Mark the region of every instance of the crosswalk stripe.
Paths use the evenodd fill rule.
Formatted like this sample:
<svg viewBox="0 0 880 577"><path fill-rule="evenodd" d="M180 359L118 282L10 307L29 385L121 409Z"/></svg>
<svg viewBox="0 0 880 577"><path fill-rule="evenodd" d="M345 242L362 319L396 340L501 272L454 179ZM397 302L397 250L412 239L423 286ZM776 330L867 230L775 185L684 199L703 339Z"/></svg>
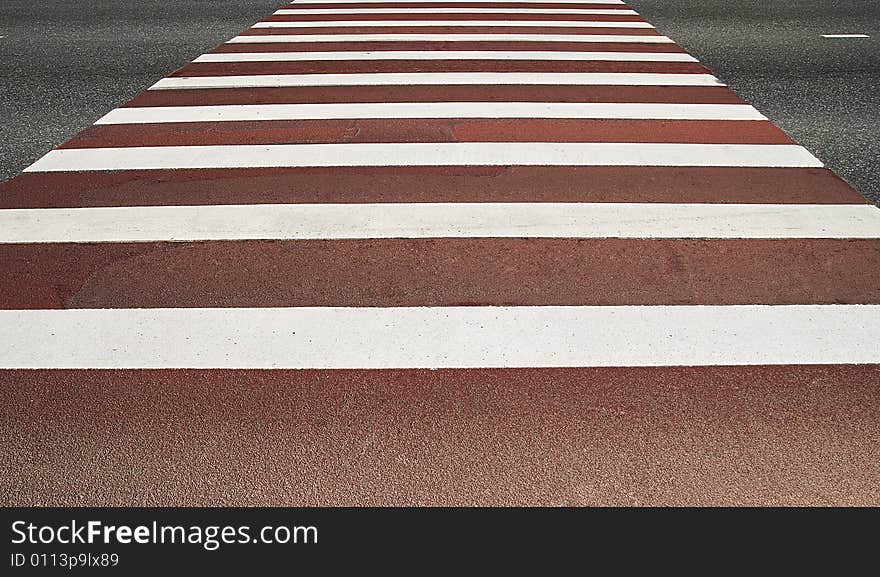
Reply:
<svg viewBox="0 0 880 577"><path fill-rule="evenodd" d="M330 145L389 144L396 145L438 143L497 143L500 148L513 143L552 143L742 145L792 145L793 141L770 121L740 120L569 118L369 118L346 119L325 119L265 120L239 121L235 124L210 121L95 125L63 144L58 149L107 149L137 147L185 147L241 145Z"/></svg>
<svg viewBox="0 0 880 577"><path fill-rule="evenodd" d="M736 145L643 143L470 143L340 144L174 146L53 150L29 167L25 172L44 171L261 167L332 166L507 166L514 165L573 166L691 166L822 167L821 163L802 147L794 145Z"/></svg>
<svg viewBox="0 0 880 577"><path fill-rule="evenodd" d="M562 85L495 85L490 87L478 85L397 85L391 89L382 85L362 86L220 88L161 90L147 90L122 106L128 108L145 107L276 104L308 103L313 104L347 103L444 102L542 102L664 104L745 104L742 100L723 85L706 86Z"/></svg>
<svg viewBox="0 0 880 577"><path fill-rule="evenodd" d="M699 63L684 62L604 61L583 61L465 60L361 60L324 62L319 61L215 63L191 63L174 72L169 78L206 78L270 76L284 78L297 75L308 75L309 79L321 75L333 75L334 79L342 75L364 75L366 85L376 80L385 84L389 77L374 77L379 74L411 74L420 75L443 74L561 74L668 75L706 75L708 70ZM420 82L432 83L432 76L425 76ZM536 76L524 83L533 83L541 79ZM686 84L694 83L681 79Z"/></svg>
<svg viewBox="0 0 880 577"><path fill-rule="evenodd" d="M653 29L652 25L646 22L632 22L626 21L618 22L610 21L554 20L550 21L532 20L476 20L472 21L462 20L425 20L421 21L381 20L368 20L364 21L267 21L254 24L253 29L292 28L358 27L507 27L554 27L583 28L620 28Z"/></svg>
<svg viewBox="0 0 880 577"><path fill-rule="evenodd" d="M690 62L697 62L692 56L686 54L672 53L591 52L545 51L440 51L432 52L399 50L393 51L298 52L254 53L212 53L199 56L193 62L197 63L204 62L218 63L224 62L325 61L374 60L544 60L627 61Z"/></svg>
<svg viewBox="0 0 880 577"><path fill-rule="evenodd" d="M0 208L54 208L242 204L450 202L535 202L767 204L867 204L866 200L828 169L802 167L500 166L471 166L355 167L234 168L206 169L27 172L0 186Z"/></svg>
<svg viewBox="0 0 880 577"><path fill-rule="evenodd" d="M559 367L590 366L679 366L880 363L880 305L800 305L778 306L741 305L735 306L472 307L159 309L0 310L0 333L17 335L0 352L1 368L289 368L293 369Z"/></svg>
<svg viewBox="0 0 880 577"><path fill-rule="evenodd" d="M397 203L389 204L312 204L73 208L69 209L10 209L0 211L0 243L77 242L194 241L248 239L469 238L478 237L515 238L880 238L880 209L871 205L673 204L651 203Z"/></svg>
<svg viewBox="0 0 880 577"><path fill-rule="evenodd" d="M153 85L150 90L214 88L283 87L306 86L399 86L452 84L457 85L579 85L583 86L598 85L651 86L722 86L721 82L711 74L689 73L557 73L497 72L467 72L445 73L392 72L388 73L306 74L279 74L183 77L167 77Z"/></svg>
<svg viewBox="0 0 880 577"><path fill-rule="evenodd" d="M157 107L123 108L115 109L95 122L96 125L137 123L199 122L275 120L387 118L579 118L602 119L676 119L699 120L767 120L764 116L749 105L691 104L587 103L536 103L526 102L486 103L462 102L434 103L400 103L295 104Z"/></svg>
<svg viewBox="0 0 880 577"><path fill-rule="evenodd" d="M622 5L626 4L621 0L509 0L505 2L478 0L311 0L300 2L291 2L290 6L308 6L314 4L338 4L342 5L375 4L390 4L395 5L418 4L472 4L476 6L490 5L499 7L505 4L521 5L526 4L569 4L573 5L582 4L591 4Z"/></svg>
<svg viewBox="0 0 880 577"><path fill-rule="evenodd" d="M399 7L411 4L434 4L439 6L448 5L471 5L475 8L492 7L503 7L508 4L512 7L518 7L525 5L555 4L576 6L580 4L585 5L619 5L624 7L625 3L621 0L517 0L497 1L475 0L312 0L291 2L289 6L298 7L305 7L322 4L356 5L363 4L387 4Z"/></svg>
<svg viewBox="0 0 880 577"><path fill-rule="evenodd" d="M357 60L324 62L320 61L282 61L264 62L256 61L233 63L191 63L171 74L170 78L205 78L271 76L284 78L295 75L308 75L312 78L318 75L365 75L367 85L372 82L370 75L385 74L416 74L420 75L441 74L562 74L579 75L583 74L692 75L706 75L708 70L699 63L683 62L578 60L574 61L535 61L506 59L478 60L455 59L451 60ZM532 83L539 81L541 77L534 77L524 83ZM421 82L432 82L432 76L426 76ZM687 84L694 83L684 79L678 81ZM380 77L379 82L387 82L388 78Z"/></svg>
<svg viewBox="0 0 880 577"><path fill-rule="evenodd" d="M255 53L349 51L359 52L368 51L374 52L397 51L452 52L463 51L536 51L588 52L657 53L686 54L679 46L670 42L640 42L638 37L635 42L618 41L606 42L589 41L595 34L584 34L574 35L575 38L587 38L587 42L573 41L541 41L546 35L537 35L525 41L481 39L478 34L462 34L451 40L424 39L420 40L370 40L375 37L369 34L367 40L350 40L336 41L333 36L319 35L311 35L320 39L316 42L309 42L307 38L290 42L228 42L218 45L210 53Z"/></svg>
<svg viewBox="0 0 880 577"><path fill-rule="evenodd" d="M872 271L880 269L880 239L652 239L490 238L458 238L301 240L245 240L198 242L149 242L0 244L0 258L6 274L0 276L0 309L165 308L347 306L442 306L466 304L536 306L561 305L576 306L790 304L880 304L880 282ZM20 278L28 278L28 290L22 291Z"/></svg>
<svg viewBox="0 0 880 577"><path fill-rule="evenodd" d="M877 505L877 391L880 384L879 365L778 365L767 366L567 368L410 370L0 370L8 427L3 446L7 460L7 504L87 506L99 502L107 506L340 506L550 506L601 505L708 506Z"/></svg>
<svg viewBox="0 0 880 577"><path fill-rule="evenodd" d="M463 34L413 34L334 34L330 35L308 34L286 35L243 35L235 37L226 42L230 44L290 43L345 42L414 42L418 41L441 42L541 42L592 43L626 43L671 44L672 40L665 36L657 35L638 36L634 35L599 35L527 34L499 34L485 33Z"/></svg>
<svg viewBox="0 0 880 577"><path fill-rule="evenodd" d="M568 9L538 8L400 8L372 8L320 9L280 9L273 14L278 15L350 15L373 14L498 14L565 14L588 15L637 15L637 11L626 9L586 9L582 8Z"/></svg>

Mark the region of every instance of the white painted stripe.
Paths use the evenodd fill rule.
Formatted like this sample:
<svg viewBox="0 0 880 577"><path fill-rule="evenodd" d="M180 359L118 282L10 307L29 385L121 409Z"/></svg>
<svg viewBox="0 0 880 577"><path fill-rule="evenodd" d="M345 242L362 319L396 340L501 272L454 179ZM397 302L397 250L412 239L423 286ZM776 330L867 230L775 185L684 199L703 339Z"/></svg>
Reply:
<svg viewBox="0 0 880 577"><path fill-rule="evenodd" d="M192 62L271 62L296 61L409 60L539 60L562 61L607 61L698 62L696 58L684 53L583 52L579 51L402 51L385 51L299 52L235 53L212 53L199 56Z"/></svg>
<svg viewBox="0 0 880 577"><path fill-rule="evenodd" d="M822 36L825 38L869 38L869 35L863 34L823 34Z"/></svg>
<svg viewBox="0 0 880 577"><path fill-rule="evenodd" d="M282 9L273 13L277 15L345 15L368 14L450 14L454 13L461 14L567 14L590 15L638 15L637 11L626 9L584 9L580 8L570 9L524 8L457 8L371 8L319 9Z"/></svg>
<svg viewBox="0 0 880 577"><path fill-rule="evenodd" d="M0 369L128 368L305 369L468 368L614 366L680 366L880 363L880 306L874 305L718 305L714 306L663 306L357 307L147 309L0 310L0 334L9 335L0 347Z"/></svg>
<svg viewBox="0 0 880 577"><path fill-rule="evenodd" d="M506 4L585 4L624 5L623 0L508 0L504 1L490 0L373 0L311 0L309 1L291 2L289 5L293 7L299 7L304 5L319 4L346 4L350 5L365 4L393 4L397 5L402 4L424 3L441 4L484 4L488 3L502 6Z"/></svg>
<svg viewBox="0 0 880 577"><path fill-rule="evenodd" d="M394 118L538 118L712 120L758 121L767 119L750 105L696 104L588 103L545 102L403 102L399 103L347 103L188 106L118 108L99 119L95 124L119 124L280 120Z"/></svg>
<svg viewBox="0 0 880 577"><path fill-rule="evenodd" d="M557 27L614 28L643 28L652 29L652 25L646 22L626 22L580 21L576 20L566 21L526 21L520 20L508 21L500 20L496 21L428 20L422 21L396 20L384 21L369 20L365 21L298 21L280 22L272 21L256 23L252 28L303 28L326 27L460 27L482 27L486 28L499 26L510 27Z"/></svg>
<svg viewBox="0 0 880 577"><path fill-rule="evenodd" d="M391 73L307 74L193 77L167 77L156 83L149 89L239 88L265 87L314 86L441 85L622 85L697 86L725 86L713 76L707 74L618 73L540 73L476 72L450 73L441 72L437 73Z"/></svg>
<svg viewBox="0 0 880 577"><path fill-rule="evenodd" d="M880 209L869 204L829 205L622 203L391 203L383 204L303 204L116 207L0 210L0 243L117 242L411 238L709 238L732 239L757 238L880 238Z"/></svg>
<svg viewBox="0 0 880 577"><path fill-rule="evenodd" d="M657 35L646 36L624 35L565 35L543 34L338 34L328 35L307 34L303 35L264 35L236 36L226 43L301 43L324 42L407 42L420 41L443 42L465 41L470 42L548 42L619 43L674 43L669 37Z"/></svg>
<svg viewBox="0 0 880 577"><path fill-rule="evenodd" d="M717 166L782 167L821 167L822 163L801 146L791 145L632 143L458 142L454 143L384 143L261 145L170 146L76 149L55 149L24 170L27 172L106 170L224 168L261 167L399 166Z"/></svg>

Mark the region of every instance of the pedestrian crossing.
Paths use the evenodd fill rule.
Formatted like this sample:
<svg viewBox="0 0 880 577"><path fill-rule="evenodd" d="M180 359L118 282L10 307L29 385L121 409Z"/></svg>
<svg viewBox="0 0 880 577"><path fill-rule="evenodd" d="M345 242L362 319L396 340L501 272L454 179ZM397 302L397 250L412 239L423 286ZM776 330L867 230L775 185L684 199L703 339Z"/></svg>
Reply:
<svg viewBox="0 0 880 577"><path fill-rule="evenodd" d="M515 2L313 0L291 4L159 81L0 187L0 369L11 407L54 383L73 379L87 390L127 405L131 395L176 394L207 373L261 407L249 385L268 377L291 387L268 387L283 406L313 381L306 406L272 418L296 428L311 410L342 429L325 438L320 426L299 433L321 457L280 456L268 470L254 464L252 475L273 486L271 498L225 497L237 504L464 504L601 502L587 489L605 475L574 464L576 451L555 462L524 438L494 447L493 432L535 425L527 405L546 406L547 398L598 395L618 382L624 391L650 386L699 409L687 419L719 418L691 395L722 380L729 389L780 393L797 419L819 419L814 382L858 392L870 413L880 408L880 212L697 61L621 1L535 0ZM352 452L348 446L378 433L352 426L334 396L352 379L370 384L372 394L356 386L359 410L384 411L369 400L410 384L423 405L389 402L390 421L404 428L419 417L432 421L436 440L415 425L413 470L377 443ZM34 487L14 497L20 502L73 504L93 480L76 475L68 492L43 501L40 492L57 480L29 465ZM557 442L592 456L597 450L579 424L596 416L579 413L550 427ZM512 399L527 390L542 398L503 410L495 430L490 400L478 392L495 384ZM500 501L486 495L480 478L505 478L504 470L533 470L541 462L555 471L499 487ZM284 485L283 479L307 461L318 478L338 469L349 476L309 487ZM132 482L144 491L124 503L169 504L146 496L158 475L144 470ZM620 422L620 442L633 443L630 427L668 431L651 419ZM181 501L203 505L223 493L209 486ZM359 472L355 462L364 455L385 477ZM120 503L111 493L96 490L89 504ZM755 443L787 437L777 423ZM773 442L759 449L748 448L785 463ZM471 449L482 444L497 452L474 460ZM198 413L202 401L184 400L180 411ZM210 441L196 433L188 436L187 450ZM475 404L490 417L461 419ZM161 459L154 447L139 457L147 463ZM640 485L622 473L621 492ZM778 483L802 488L795 474ZM687 485L687 465L673 483ZM234 418L255 419L252 406ZM857 500L877 500L863 487ZM237 456L253 450L232 443Z"/></svg>

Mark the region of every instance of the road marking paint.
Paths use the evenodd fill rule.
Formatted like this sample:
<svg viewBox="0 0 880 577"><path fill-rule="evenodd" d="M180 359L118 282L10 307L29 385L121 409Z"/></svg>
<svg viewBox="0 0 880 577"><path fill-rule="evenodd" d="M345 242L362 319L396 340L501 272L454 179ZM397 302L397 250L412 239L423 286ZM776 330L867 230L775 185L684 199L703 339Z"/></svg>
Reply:
<svg viewBox="0 0 880 577"><path fill-rule="evenodd" d="M460 4L479 4L492 3L503 4L507 3L524 4L596 4L619 5L625 4L624 0L509 0L506 2L488 2L484 0L385 0L309 0L301 2L291 2L290 6L300 6L304 4L370 4L374 3L393 4L427 3L438 4L445 4L449 3Z"/></svg>
<svg viewBox="0 0 880 577"><path fill-rule="evenodd" d="M558 20L548 21L517 20L513 21L495 20L491 21L483 20L477 21L445 20L406 21L398 20L382 21L371 20L367 21L271 21L255 23L252 28L306 28L329 27L463 27L553 27L620 28L633 28L654 29L652 25L646 22L579 21L581 20L562 21Z"/></svg>
<svg viewBox="0 0 880 577"><path fill-rule="evenodd" d="M581 8L571 9L523 8L457 8L397 8L321 9L283 9L276 11L273 15L345 15L368 14L472 14L476 15L487 14L566 14L589 15L638 15L637 11L625 9L585 9Z"/></svg>
<svg viewBox="0 0 880 577"><path fill-rule="evenodd" d="M869 38L869 35L863 34L823 34L822 37L827 38Z"/></svg>
<svg viewBox="0 0 880 577"><path fill-rule="evenodd" d="M297 240L415 238L713 238L718 239L843 238L880 238L880 208L869 205L679 204L673 203L385 203L377 204L300 204L159 206L0 210L0 242L10 243L202 241L217 240Z"/></svg>
<svg viewBox="0 0 880 577"><path fill-rule="evenodd" d="M304 43L327 42L410 42L418 41L435 42L560 42L573 43L577 42L590 43L653 43L672 44L672 40L665 36L656 35L646 36L624 35L566 35L544 34L334 34L330 35L303 34L299 35L251 35L237 36L229 40L226 44L257 43Z"/></svg>
<svg viewBox="0 0 880 577"><path fill-rule="evenodd" d="M273 62L296 61L347 61L370 60L527 60L572 61L616 61L639 62L698 62L696 58L684 53L591 52L571 51L404 51L384 51L300 52L230 53L211 53L202 55L193 60L194 63L211 62Z"/></svg>
<svg viewBox="0 0 880 577"><path fill-rule="evenodd" d="M480 72L444 73L372 73L256 75L204 77L170 77L162 79L152 86L149 90L174 89L279 87L306 86L384 86L441 85L591 85L700 86L724 86L714 76L707 74L607 73L546 73Z"/></svg>
<svg viewBox="0 0 880 577"><path fill-rule="evenodd" d="M716 166L783 167L822 167L822 163L801 146L793 145L630 143L547 143L543 142L483 143L466 142L462 143L369 143L345 144L241 145L169 146L78 149L55 149L25 169L25 172L175 169L197 168L390 166Z"/></svg>
<svg viewBox="0 0 880 577"><path fill-rule="evenodd" d="M302 75L337 75L336 80L342 80L342 85L351 85L350 79L343 77L356 74L363 75L369 85L372 75L387 74L426 74L513 73L538 75L553 74L569 75L576 74L632 74L637 75L656 74L661 81L670 79L672 74L681 75L685 84L692 84L695 80L683 76L703 75L704 79L696 81L698 85L711 80L704 77L710 73L707 68L696 62L641 61L538 61L503 59L481 60L462 59L447 60L394 60L378 61L293 61L221 63L192 63L170 75L171 78L189 78L184 84L191 82L199 83L204 78L232 78L231 83L236 88L240 79L253 80L259 83L265 82L254 77L271 76L282 79L293 76L295 84L300 84L296 77ZM395 76L378 79L381 84ZM496 85L482 90L497 89ZM637 80L646 78L635 76Z"/></svg>
<svg viewBox="0 0 880 577"><path fill-rule="evenodd" d="M751 105L603 103L484 102L464 102L412 103L397 103L282 104L150 107L118 108L96 121L95 125L188 122L295 120L401 118L544 118L705 120L767 120Z"/></svg>
<svg viewBox="0 0 880 577"><path fill-rule="evenodd" d="M52 368L264 368L315 369L450 368L856 364L880 362L880 305L685 306L664 306L363 307L6 310L0 311L0 333L14 335L0 350L0 369Z"/></svg>

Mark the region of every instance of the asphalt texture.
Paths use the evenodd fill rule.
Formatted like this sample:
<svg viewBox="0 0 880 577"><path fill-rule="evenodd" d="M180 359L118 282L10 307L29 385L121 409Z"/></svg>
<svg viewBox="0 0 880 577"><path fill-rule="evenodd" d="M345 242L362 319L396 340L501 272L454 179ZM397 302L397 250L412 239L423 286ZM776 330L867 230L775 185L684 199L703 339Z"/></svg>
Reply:
<svg viewBox="0 0 880 577"><path fill-rule="evenodd" d="M628 0L628 4L656 27L711 69L741 97L753 105L876 205L880 202L880 91L880 4L874 0ZM825 39L822 34L856 34L868 34L869 38Z"/></svg>
<svg viewBox="0 0 880 577"><path fill-rule="evenodd" d="M633 0L630 5L709 67L732 88L820 158L868 199L880 204L880 118L880 95L875 88L880 82L880 4L872 0L835 1L727 0ZM207 50L235 35L284 4L283 0L178 0L174 2L73 0L62 4L43 1L6 0L0 7L0 115L4 120L0 154L0 179L7 179L108 112ZM824 39L822 33L864 33L870 39Z"/></svg>
<svg viewBox="0 0 880 577"><path fill-rule="evenodd" d="M0 147L0 181L13 177L40 157L173 71L266 17L284 4L284 0L176 0L169 2L162 0L72 0L68 2L50 2L46 0L4 0L0 6L0 116L3 120Z"/></svg>

